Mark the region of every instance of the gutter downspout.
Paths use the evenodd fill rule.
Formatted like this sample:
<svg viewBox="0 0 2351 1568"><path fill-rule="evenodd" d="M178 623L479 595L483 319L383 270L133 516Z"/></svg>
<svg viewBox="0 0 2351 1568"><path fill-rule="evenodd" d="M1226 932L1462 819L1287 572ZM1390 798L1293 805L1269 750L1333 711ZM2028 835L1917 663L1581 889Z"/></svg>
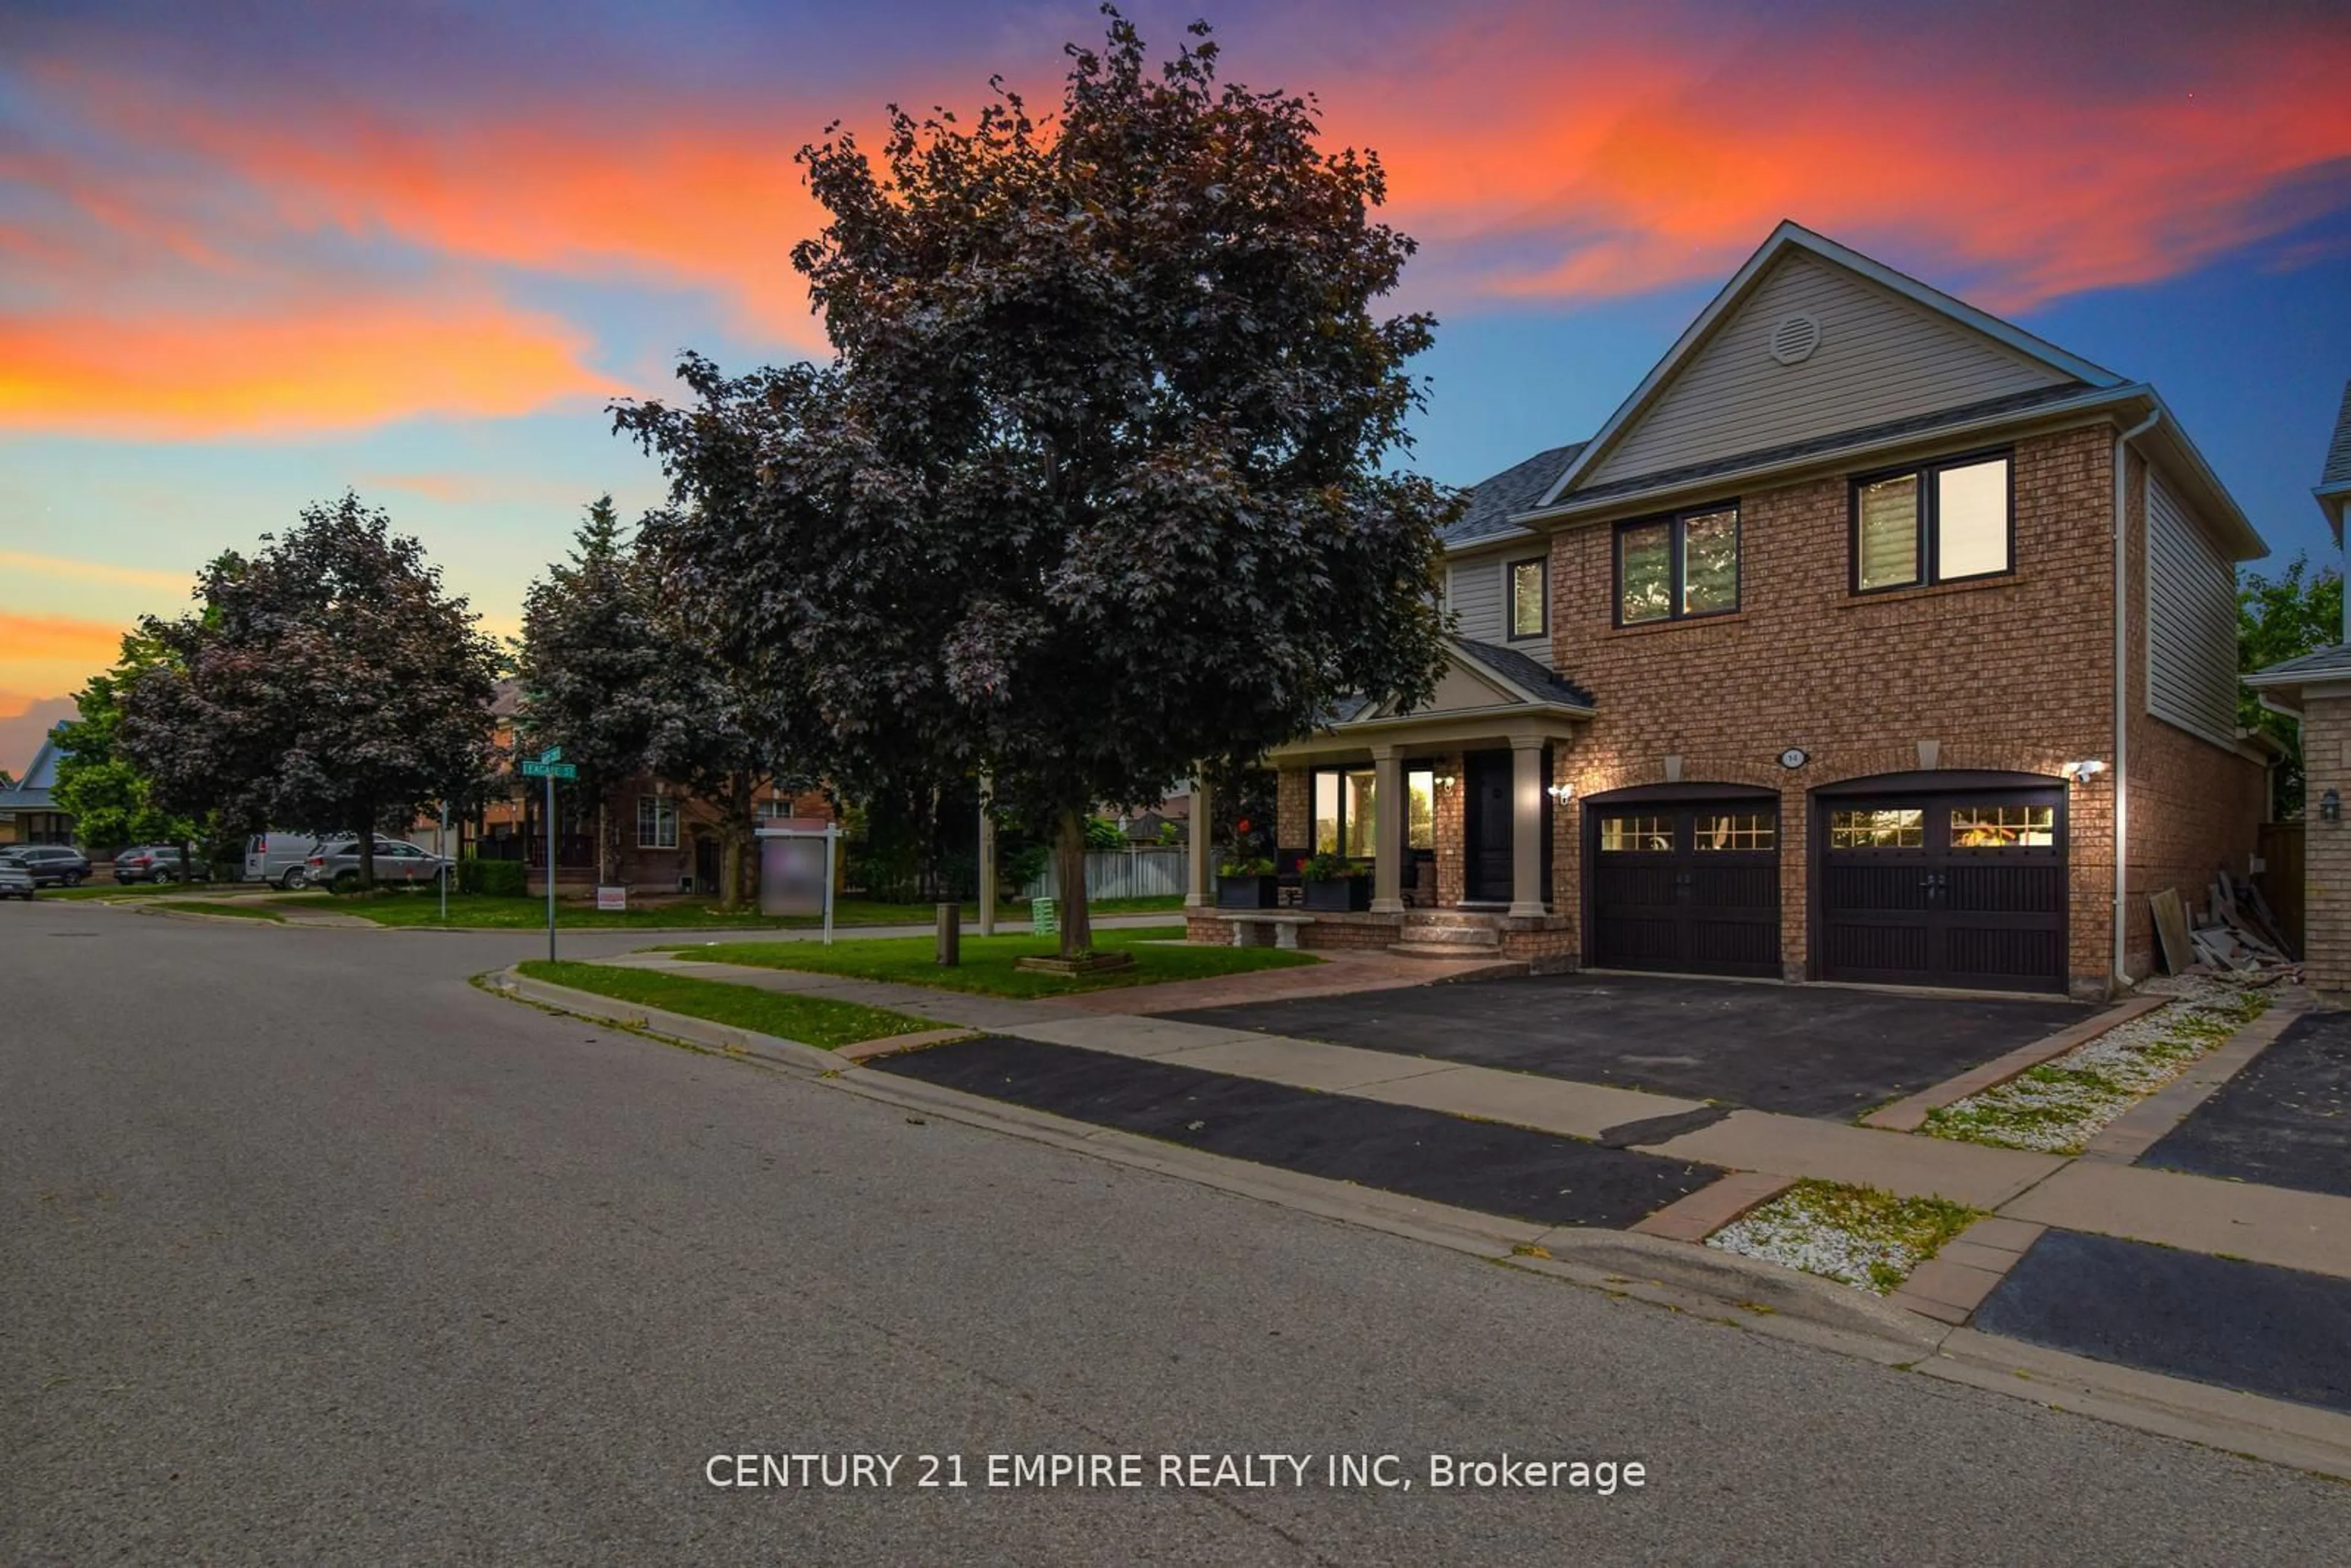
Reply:
<svg viewBox="0 0 2351 1568"><path fill-rule="evenodd" d="M2114 649L2114 722L2115 726L2114 867L2112 911L2112 990L2116 996L2127 991L2132 984L2126 973L2127 904L2129 662L2127 658L2127 455L2130 444L2154 428L2163 417L2159 403L2142 422L2119 434L2115 449L2113 512L2115 633Z"/></svg>

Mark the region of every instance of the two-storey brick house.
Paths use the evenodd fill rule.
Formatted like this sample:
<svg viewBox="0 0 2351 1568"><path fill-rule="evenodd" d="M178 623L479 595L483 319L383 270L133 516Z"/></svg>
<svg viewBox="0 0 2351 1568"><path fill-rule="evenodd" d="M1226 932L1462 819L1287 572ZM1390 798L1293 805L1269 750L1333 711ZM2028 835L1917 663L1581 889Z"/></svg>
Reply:
<svg viewBox="0 0 2351 1568"><path fill-rule="evenodd" d="M2192 896L2224 862L2242 875L2265 803L2267 756L2237 729L2234 565L2266 548L2155 392L1792 224L1776 230L1591 441L1547 450L1480 485L1448 538L1445 595L1457 629L1437 696L1415 713L1354 706L1329 728L1279 752L1280 844L1371 860L1371 913L1314 917L1304 945L1492 949L1555 965L2098 994L2153 968L2150 894L2169 886ZM1193 934L1222 939L1199 856Z"/></svg>

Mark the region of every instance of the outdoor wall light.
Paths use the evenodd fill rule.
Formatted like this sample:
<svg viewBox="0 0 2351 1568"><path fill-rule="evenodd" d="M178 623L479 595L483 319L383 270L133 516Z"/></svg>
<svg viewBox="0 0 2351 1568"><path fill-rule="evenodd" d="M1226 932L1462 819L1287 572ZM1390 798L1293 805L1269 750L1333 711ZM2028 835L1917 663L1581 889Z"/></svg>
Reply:
<svg viewBox="0 0 2351 1568"><path fill-rule="evenodd" d="M1573 799L1574 789L1572 783L1560 782L1548 786L1546 792L1554 802L1564 804Z"/></svg>
<svg viewBox="0 0 2351 1568"><path fill-rule="evenodd" d="M2320 800L2320 816L2322 821L2332 822L2340 821L2342 805L2340 794L2336 789L2330 788L2324 792Z"/></svg>
<svg viewBox="0 0 2351 1568"><path fill-rule="evenodd" d="M1432 782L1435 787L1450 789L1458 782L1456 777L1448 773L1441 773L1434 776Z"/></svg>
<svg viewBox="0 0 2351 1568"><path fill-rule="evenodd" d="M2061 767L2061 772L2075 784L2083 784L2106 770L2107 765L2104 760L2080 760L2064 762Z"/></svg>

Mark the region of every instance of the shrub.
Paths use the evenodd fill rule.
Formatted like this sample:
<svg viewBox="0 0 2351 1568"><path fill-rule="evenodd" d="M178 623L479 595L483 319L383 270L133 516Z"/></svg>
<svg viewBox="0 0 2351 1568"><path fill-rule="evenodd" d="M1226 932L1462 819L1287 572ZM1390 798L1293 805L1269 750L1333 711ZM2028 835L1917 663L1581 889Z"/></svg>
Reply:
<svg viewBox="0 0 2351 1568"><path fill-rule="evenodd" d="M497 896L522 897L528 894L527 868L521 861L484 859L468 857L458 862L458 888L462 893Z"/></svg>
<svg viewBox="0 0 2351 1568"><path fill-rule="evenodd" d="M1301 869L1304 880L1318 882L1342 880L1362 874L1364 868L1342 856L1325 852L1313 855L1303 862Z"/></svg>

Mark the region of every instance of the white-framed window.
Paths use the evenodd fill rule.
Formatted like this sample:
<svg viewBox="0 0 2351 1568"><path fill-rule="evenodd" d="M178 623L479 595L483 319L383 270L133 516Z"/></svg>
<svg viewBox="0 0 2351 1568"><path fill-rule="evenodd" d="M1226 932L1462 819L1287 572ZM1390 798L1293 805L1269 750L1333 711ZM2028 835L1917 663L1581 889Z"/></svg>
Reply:
<svg viewBox="0 0 2351 1568"><path fill-rule="evenodd" d="M677 799L663 795L643 795L639 798L637 818L637 843L639 848L674 849L678 847Z"/></svg>
<svg viewBox="0 0 2351 1568"><path fill-rule="evenodd" d="M793 801L787 797L759 800L755 807L755 820L762 825L789 820L794 816Z"/></svg>

